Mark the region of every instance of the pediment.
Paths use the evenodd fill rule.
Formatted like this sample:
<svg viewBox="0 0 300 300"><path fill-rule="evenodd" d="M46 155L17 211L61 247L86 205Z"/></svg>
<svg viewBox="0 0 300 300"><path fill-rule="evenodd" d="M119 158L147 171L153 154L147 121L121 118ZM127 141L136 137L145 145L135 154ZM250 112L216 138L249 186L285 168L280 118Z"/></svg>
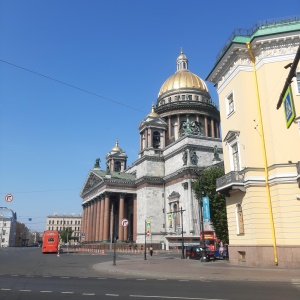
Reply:
<svg viewBox="0 0 300 300"><path fill-rule="evenodd" d="M180 194L178 192L172 191L172 192L168 197L168 199L176 199L180 198Z"/></svg>
<svg viewBox="0 0 300 300"><path fill-rule="evenodd" d="M146 119L140 122L139 129L143 128L144 127L149 127L147 126L151 125L151 127L167 127L167 124L163 119L159 118L155 118L147 117Z"/></svg>
<svg viewBox="0 0 300 300"><path fill-rule="evenodd" d="M223 141L225 142L229 142L235 139L239 136L240 132L241 131L235 130L229 130L226 135Z"/></svg>
<svg viewBox="0 0 300 300"><path fill-rule="evenodd" d="M82 189L81 196L85 194L86 193L91 190L100 183L104 181L103 180L101 176L97 175L91 171L88 176Z"/></svg>

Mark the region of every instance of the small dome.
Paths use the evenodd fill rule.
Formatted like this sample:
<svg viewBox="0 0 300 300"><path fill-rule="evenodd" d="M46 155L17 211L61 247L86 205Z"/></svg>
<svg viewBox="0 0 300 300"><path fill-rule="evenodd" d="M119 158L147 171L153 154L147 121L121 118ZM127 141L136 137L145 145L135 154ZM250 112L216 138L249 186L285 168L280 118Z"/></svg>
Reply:
<svg viewBox="0 0 300 300"><path fill-rule="evenodd" d="M159 116L156 112L155 114L154 108L154 104L153 103L151 111L147 116L147 117L158 118L159 118Z"/></svg>
<svg viewBox="0 0 300 300"><path fill-rule="evenodd" d="M115 147L112 148L111 151L118 152L122 152L122 150L118 145L118 141L117 139Z"/></svg>

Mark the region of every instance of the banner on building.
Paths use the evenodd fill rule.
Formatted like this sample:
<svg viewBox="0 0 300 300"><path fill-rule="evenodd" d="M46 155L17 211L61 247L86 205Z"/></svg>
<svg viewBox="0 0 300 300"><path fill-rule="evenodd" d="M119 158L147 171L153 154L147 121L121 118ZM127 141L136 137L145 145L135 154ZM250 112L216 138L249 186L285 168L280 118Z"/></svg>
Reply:
<svg viewBox="0 0 300 300"><path fill-rule="evenodd" d="M210 211L209 198L208 196L204 196L203 198L202 196L203 213L203 221L207 221L206 222L210 221Z"/></svg>
<svg viewBox="0 0 300 300"><path fill-rule="evenodd" d="M150 221L146 221L146 235L149 236L151 235L151 222Z"/></svg>

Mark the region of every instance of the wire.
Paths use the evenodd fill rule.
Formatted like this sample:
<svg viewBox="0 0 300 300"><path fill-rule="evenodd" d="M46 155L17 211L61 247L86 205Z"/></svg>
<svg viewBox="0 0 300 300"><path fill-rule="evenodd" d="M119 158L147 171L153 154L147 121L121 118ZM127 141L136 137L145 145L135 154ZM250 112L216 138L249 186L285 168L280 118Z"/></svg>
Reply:
<svg viewBox="0 0 300 300"><path fill-rule="evenodd" d="M0 61L9 65L23 70L34 74L45 78L56 82L67 86L81 91L86 93L103 99L123 106L146 114L146 112L136 108L123 103L117 101L100 95L82 88L76 86L57 79L51 77L37 72L21 66L8 62L4 60L0 59Z"/></svg>
<svg viewBox="0 0 300 300"><path fill-rule="evenodd" d="M11 194L16 194L31 193L36 193L51 192L69 191L76 190L81 190L78 188L74 189L66 189L50 190L46 190L30 191L14 192L9 193ZM6 193L0 192L0 194L8 194Z"/></svg>

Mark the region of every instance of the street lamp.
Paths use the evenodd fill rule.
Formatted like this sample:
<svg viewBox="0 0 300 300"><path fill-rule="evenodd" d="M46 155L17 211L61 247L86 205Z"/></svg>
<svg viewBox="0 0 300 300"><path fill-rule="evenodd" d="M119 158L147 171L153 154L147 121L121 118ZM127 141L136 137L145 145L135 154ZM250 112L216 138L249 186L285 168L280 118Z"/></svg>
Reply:
<svg viewBox="0 0 300 300"><path fill-rule="evenodd" d="M170 212L173 213L175 215L174 217L175 219L176 215L179 211L181 215L181 234L182 240L181 238L182 244L182 253L181 258L183 259L185 258L184 251L184 244L183 229L183 212L186 211L182 209L182 206L178 212L178 210L176 211Z"/></svg>
<svg viewBox="0 0 300 300"><path fill-rule="evenodd" d="M182 243L182 254L181 258L183 259L185 258L184 255L184 244L183 229L183 211L181 206L180 210L181 216L181 227Z"/></svg>
<svg viewBox="0 0 300 300"><path fill-rule="evenodd" d="M201 242L200 246L202 249L202 256L201 261L206 260L206 249L204 237L204 229L203 212L203 199L204 193L202 190L201 195L201 197L199 201L199 205L200 221L201 230L200 228L201 234Z"/></svg>

